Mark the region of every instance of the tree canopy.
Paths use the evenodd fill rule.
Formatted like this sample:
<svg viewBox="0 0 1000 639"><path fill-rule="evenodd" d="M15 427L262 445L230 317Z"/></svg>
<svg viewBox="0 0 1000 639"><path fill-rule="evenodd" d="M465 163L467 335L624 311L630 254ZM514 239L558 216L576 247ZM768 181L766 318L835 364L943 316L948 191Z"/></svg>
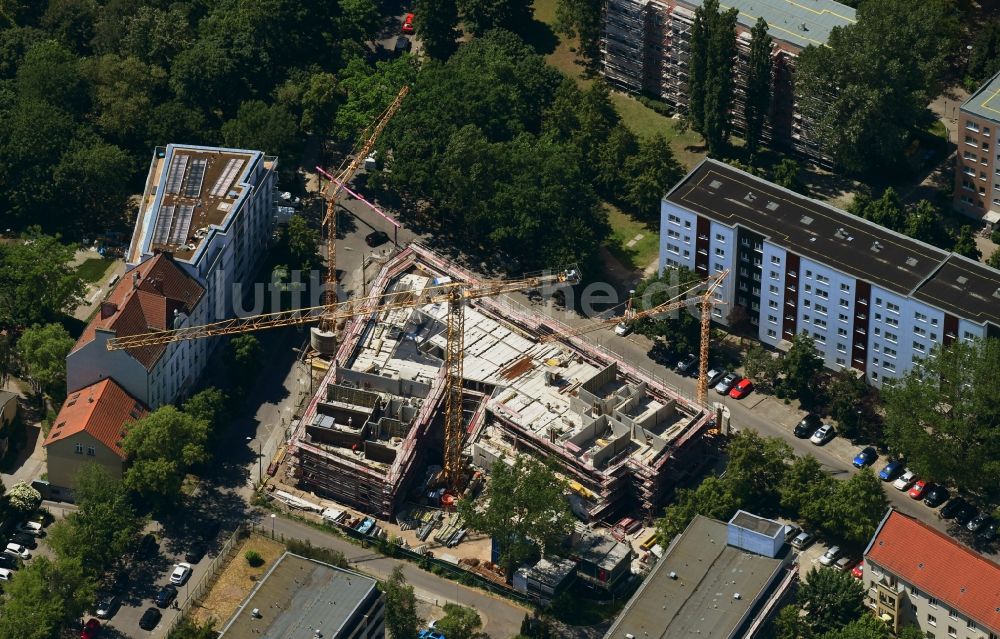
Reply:
<svg viewBox="0 0 1000 639"><path fill-rule="evenodd" d="M124 478L125 485L154 504L171 503L180 497L181 486L189 469L208 460L206 445L209 433L209 425L206 421L184 413L170 405L162 407L129 425L121 444L130 463Z"/></svg>
<svg viewBox="0 0 1000 639"><path fill-rule="evenodd" d="M16 573L16 577L5 586L5 594L0 605L0 636L28 639L56 639L65 635L65 630L79 631L80 617L94 604L95 584L92 578L86 576L79 558L60 558L53 560L40 554Z"/></svg>
<svg viewBox="0 0 1000 639"><path fill-rule="evenodd" d="M415 637L424 621L417 612L416 601L413 587L407 583L401 565L397 565L391 572L389 579L382 583L382 589L385 594L385 616L386 628L391 637Z"/></svg>
<svg viewBox="0 0 1000 639"><path fill-rule="evenodd" d="M75 342L62 325L53 323L42 326L33 326L22 333L17 343L17 355L30 381L35 393L45 392L62 397L65 391L66 369L66 358Z"/></svg>
<svg viewBox="0 0 1000 639"><path fill-rule="evenodd" d="M21 329L34 324L44 324L55 321L78 302L84 291L83 281L69 265L74 255L74 247L62 244L57 236L43 235L37 226L16 241L0 244L0 329Z"/></svg>

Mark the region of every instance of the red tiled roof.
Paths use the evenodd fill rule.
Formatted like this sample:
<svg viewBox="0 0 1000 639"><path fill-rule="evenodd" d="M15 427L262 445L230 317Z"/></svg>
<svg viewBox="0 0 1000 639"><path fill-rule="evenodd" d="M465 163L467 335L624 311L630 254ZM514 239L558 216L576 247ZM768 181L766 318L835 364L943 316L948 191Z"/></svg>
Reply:
<svg viewBox="0 0 1000 639"><path fill-rule="evenodd" d="M45 446L85 431L103 443L110 449L124 459L125 455L119 444L122 438L123 426L145 415L148 411L140 402L129 394L112 379L108 378L71 393L64 403L44 443Z"/></svg>
<svg viewBox="0 0 1000 639"><path fill-rule="evenodd" d="M893 511L876 534L866 554L866 558L944 604L965 614L994 632L1000 632L1000 566L936 530L912 518Z"/></svg>
<svg viewBox="0 0 1000 639"><path fill-rule="evenodd" d="M74 352L94 339L98 328L112 330L118 337L146 333L154 329L165 329L171 326L175 309L190 314L204 293L203 287L188 275L165 254L158 254L125 274L103 303L109 312L100 311L88 325L74 347ZM126 349L128 353L145 366L150 371L166 349L166 344ZM138 274L138 285L134 282Z"/></svg>

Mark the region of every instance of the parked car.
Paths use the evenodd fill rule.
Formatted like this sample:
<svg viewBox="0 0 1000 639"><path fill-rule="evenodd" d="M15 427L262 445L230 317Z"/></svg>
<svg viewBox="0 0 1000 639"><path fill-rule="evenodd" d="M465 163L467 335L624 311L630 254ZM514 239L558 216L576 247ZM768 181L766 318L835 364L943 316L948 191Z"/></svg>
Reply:
<svg viewBox="0 0 1000 639"><path fill-rule="evenodd" d="M969 504L960 496L952 499L943 507L939 513L939 516L944 519L953 519Z"/></svg>
<svg viewBox="0 0 1000 639"><path fill-rule="evenodd" d="M819 559L820 564L824 566L831 566L841 553L839 546L831 546L826 551Z"/></svg>
<svg viewBox="0 0 1000 639"><path fill-rule="evenodd" d="M136 557L141 559L148 558L155 555L158 550L157 540L153 534L145 534L142 538L136 552Z"/></svg>
<svg viewBox="0 0 1000 639"><path fill-rule="evenodd" d="M111 595L109 595L102 598L97 604L95 612L98 618L104 619L108 619L112 617L118 608L118 597Z"/></svg>
<svg viewBox="0 0 1000 639"><path fill-rule="evenodd" d="M665 366L669 366L673 360L674 355L667 344L661 340L655 340L651 348L647 353L647 356L656 363Z"/></svg>
<svg viewBox="0 0 1000 639"><path fill-rule="evenodd" d="M803 550L815 541L815 536L812 534L802 530L792 541L791 544L795 549Z"/></svg>
<svg viewBox="0 0 1000 639"><path fill-rule="evenodd" d="M40 537L45 535L44 528L40 522L32 521L28 521L17 525L16 530L17 532L24 533Z"/></svg>
<svg viewBox="0 0 1000 639"><path fill-rule="evenodd" d="M926 495L924 498L924 502L927 506L934 508L939 506L950 499L950 492L944 487L936 484L926 490Z"/></svg>
<svg viewBox="0 0 1000 639"><path fill-rule="evenodd" d="M198 540L193 542L185 554L185 561L191 564L199 562L206 553L207 549L205 542Z"/></svg>
<svg viewBox="0 0 1000 639"><path fill-rule="evenodd" d="M728 395L733 386L741 380L741 376L735 373L727 373L715 386L716 392L721 395Z"/></svg>
<svg viewBox="0 0 1000 639"><path fill-rule="evenodd" d="M4 568L0 568L0 581L8 581L12 580L13 576L13 571L9 569Z"/></svg>
<svg viewBox="0 0 1000 639"><path fill-rule="evenodd" d="M176 564L170 578L170 583L176 585L183 585L191 575L192 567L189 563L181 562Z"/></svg>
<svg viewBox="0 0 1000 639"><path fill-rule="evenodd" d="M844 555L837 559L834 564L834 568L842 572L847 572L852 569L853 566L857 565L858 561L846 555Z"/></svg>
<svg viewBox="0 0 1000 639"><path fill-rule="evenodd" d="M389 241L389 235L382 231L374 231L365 236L365 241L368 246L373 248L384 244Z"/></svg>
<svg viewBox="0 0 1000 639"><path fill-rule="evenodd" d="M996 539L998 530L998 522L991 518L990 520L984 523L977 534L977 538L985 543L989 543Z"/></svg>
<svg viewBox="0 0 1000 639"><path fill-rule="evenodd" d="M101 625L100 621L95 618L90 618L84 625L81 631L80 639L96 639L100 633Z"/></svg>
<svg viewBox="0 0 1000 639"><path fill-rule="evenodd" d="M904 469L903 464L901 460L896 459L888 462L879 472L879 478L884 481L893 481Z"/></svg>
<svg viewBox="0 0 1000 639"><path fill-rule="evenodd" d="M853 459L853 465L857 468L863 468L871 465L879 457L876 450L873 446L869 446L862 449Z"/></svg>
<svg viewBox="0 0 1000 639"><path fill-rule="evenodd" d="M146 630L153 630L159 622L162 616L161 612L156 607L148 607L139 620L139 628Z"/></svg>
<svg viewBox="0 0 1000 639"><path fill-rule="evenodd" d="M810 438L811 443L818 445L822 445L833 439L836 434L832 425L828 424L824 424L817 430L813 434Z"/></svg>
<svg viewBox="0 0 1000 639"><path fill-rule="evenodd" d="M20 567L18 561L19 561L17 557L13 555L2 553L0 556L0 567L5 568L12 570L16 570Z"/></svg>
<svg viewBox="0 0 1000 639"><path fill-rule="evenodd" d="M977 532L990 520L990 516L986 512L981 512L969 521L966 526L967 529L972 532Z"/></svg>
<svg viewBox="0 0 1000 639"><path fill-rule="evenodd" d="M623 337L628 335L633 331L631 323L623 321L615 325L613 331L615 335Z"/></svg>
<svg viewBox="0 0 1000 639"><path fill-rule="evenodd" d="M37 548L37 541L34 536L23 533L16 533L10 537L9 542L21 545L33 550Z"/></svg>
<svg viewBox="0 0 1000 639"><path fill-rule="evenodd" d="M749 395L753 390L753 383L748 379L742 379L730 390L729 397L736 399L742 399Z"/></svg>
<svg viewBox="0 0 1000 639"><path fill-rule="evenodd" d="M413 34L415 30L414 27L414 13L407 13L405 17L401 28L401 32L406 35Z"/></svg>
<svg viewBox="0 0 1000 639"><path fill-rule="evenodd" d="M678 362L675 368L676 372L683 375L687 375L691 373L696 369L696 365L698 362L698 357L693 354L689 354Z"/></svg>
<svg viewBox="0 0 1000 639"><path fill-rule="evenodd" d="M914 484L917 479L916 474L907 469L903 474L894 481L893 487L900 491L906 491Z"/></svg>
<svg viewBox="0 0 1000 639"><path fill-rule="evenodd" d="M8 543L4 551L8 554L17 556L24 560L30 559L31 555L28 549L21 545L16 543Z"/></svg>
<svg viewBox="0 0 1000 639"><path fill-rule="evenodd" d="M823 424L819 416L809 413L794 427L793 434L797 437L802 439L811 437Z"/></svg>
<svg viewBox="0 0 1000 639"><path fill-rule="evenodd" d="M429 629L425 629L420 631L418 635L418 639L446 639L445 635L435 630Z"/></svg>
<svg viewBox="0 0 1000 639"><path fill-rule="evenodd" d="M913 485L908 492L909 497L913 499L922 499L927 490L931 485L930 483L924 480L917 480Z"/></svg>
<svg viewBox="0 0 1000 639"><path fill-rule="evenodd" d="M412 43L408 37L404 36L398 36L395 41L394 46L394 53L397 55L401 55L412 50Z"/></svg>
<svg viewBox="0 0 1000 639"><path fill-rule="evenodd" d="M723 379L727 373L724 369L714 369L714 368L707 372L707 387L713 387L717 385L719 381Z"/></svg>
<svg viewBox="0 0 1000 639"><path fill-rule="evenodd" d="M790 542L802 531L799 527L793 524L786 524L785 527L785 532L784 536L786 542Z"/></svg>
<svg viewBox="0 0 1000 639"><path fill-rule="evenodd" d="M162 586L155 596L154 600L156 605L161 608L165 608L177 597L177 589L171 585Z"/></svg>
<svg viewBox="0 0 1000 639"><path fill-rule="evenodd" d="M859 580L863 579L863 568L864 564L862 560L857 562L857 563L851 570L852 576Z"/></svg>
<svg viewBox="0 0 1000 639"><path fill-rule="evenodd" d="M967 503L965 506L960 509L955 515L955 521L961 526L966 526L978 515L979 511L975 506Z"/></svg>

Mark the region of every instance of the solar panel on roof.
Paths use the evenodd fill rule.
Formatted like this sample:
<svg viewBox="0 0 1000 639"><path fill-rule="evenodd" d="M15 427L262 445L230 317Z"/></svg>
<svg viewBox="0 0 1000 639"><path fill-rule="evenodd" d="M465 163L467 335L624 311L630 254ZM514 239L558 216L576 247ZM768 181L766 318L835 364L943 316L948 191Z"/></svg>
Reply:
<svg viewBox="0 0 1000 639"><path fill-rule="evenodd" d="M175 206L164 206L160 207L155 226L152 242L155 244L162 244L166 243L174 216Z"/></svg>
<svg viewBox="0 0 1000 639"><path fill-rule="evenodd" d="M186 243L192 220L194 209L194 205L184 205L179 207L177 215L175 216L169 238L169 243L177 245Z"/></svg>
<svg viewBox="0 0 1000 639"><path fill-rule="evenodd" d="M184 190L183 196L194 198L200 194L207 165L207 159L203 158L198 158L193 161L189 170Z"/></svg>
<svg viewBox="0 0 1000 639"><path fill-rule="evenodd" d="M179 191L185 175L188 161L191 156L185 155L174 156L169 169L166 184L166 193L171 194L175 194Z"/></svg>
<svg viewBox="0 0 1000 639"><path fill-rule="evenodd" d="M223 197L227 192L229 186L233 181L242 169L245 160L234 158L229 160L225 169L217 180L210 192L211 197Z"/></svg>

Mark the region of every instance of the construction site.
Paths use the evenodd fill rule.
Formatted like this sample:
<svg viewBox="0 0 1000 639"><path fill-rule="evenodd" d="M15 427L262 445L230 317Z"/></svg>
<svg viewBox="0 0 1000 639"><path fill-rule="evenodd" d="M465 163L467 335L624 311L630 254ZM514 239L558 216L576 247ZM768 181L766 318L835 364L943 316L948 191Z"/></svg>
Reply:
<svg viewBox="0 0 1000 639"><path fill-rule="evenodd" d="M449 339L451 303L431 295L443 283L491 290L491 285L418 245L412 245L385 262L368 295L373 311L353 313L342 326L329 368L290 437L282 472L301 489L388 521L408 502L425 504L429 498L445 506L500 460L512 461L516 452L553 460L567 482L574 513L585 522L609 521L626 512L651 517L676 486L708 459L705 437L711 417L702 407L593 346L562 323L526 309L505 295L483 294L461 304L461 335ZM459 342L461 436L446 438L449 404L449 373L456 374L447 352ZM449 440L459 458L459 475L446 483L437 480L449 463ZM507 291L524 290L512 284Z"/></svg>

